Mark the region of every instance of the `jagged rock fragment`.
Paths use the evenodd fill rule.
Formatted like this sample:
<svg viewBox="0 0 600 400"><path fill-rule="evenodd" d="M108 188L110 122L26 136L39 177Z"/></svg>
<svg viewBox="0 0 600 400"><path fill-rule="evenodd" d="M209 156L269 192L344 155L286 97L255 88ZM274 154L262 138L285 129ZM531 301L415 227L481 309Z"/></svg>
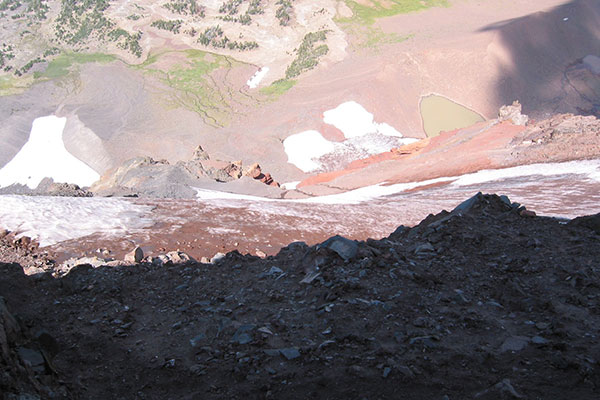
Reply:
<svg viewBox="0 0 600 400"><path fill-rule="evenodd" d="M125 255L124 260L125 262L134 263L141 263L144 257L143 250L138 246L136 246L132 251Z"/></svg>

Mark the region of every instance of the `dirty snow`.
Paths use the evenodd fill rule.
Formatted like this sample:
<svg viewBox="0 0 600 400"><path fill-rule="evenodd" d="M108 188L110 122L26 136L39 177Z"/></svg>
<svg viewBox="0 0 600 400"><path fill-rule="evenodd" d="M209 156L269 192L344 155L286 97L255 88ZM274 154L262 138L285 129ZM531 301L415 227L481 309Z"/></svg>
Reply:
<svg viewBox="0 0 600 400"><path fill-rule="evenodd" d="M66 240L79 238L98 232L114 235L150 226L154 223L150 217L152 208L148 206L137 205L124 199L106 198L81 198L4 195L0 199L0 227L39 240L41 246L48 246Z"/></svg>
<svg viewBox="0 0 600 400"><path fill-rule="evenodd" d="M333 204L360 204L386 196L397 194L416 188L442 183L448 183L455 187L461 187L472 186L492 182L500 182L505 179L526 178L526 181L537 182L529 178L537 176L551 178L578 175L578 180L585 179L594 182L600 182L600 160L584 160L559 163L536 164L493 170L484 170L460 176L441 177L424 181L403 183L388 185L384 183L364 187L338 194L314 197L305 199L284 200L270 199L254 196L248 196L202 189L198 189L198 198L204 200L224 200L275 201L293 203Z"/></svg>
<svg viewBox="0 0 600 400"><path fill-rule="evenodd" d="M418 141L413 138L403 138L401 133L387 123L378 123L374 122L373 114L370 113L359 104L353 101L348 101L335 108L324 112L324 122L334 126L344 133L346 140L342 142L329 142L317 131L308 131L293 135L284 140L284 149L288 157L288 161L305 172L313 172L319 170L329 171L343 168L352 161L388 151L394 148Z"/></svg>
<svg viewBox="0 0 600 400"><path fill-rule="evenodd" d="M363 222L366 214L372 216L386 207L406 214L405 218L426 205L429 212L450 206L479 191L507 194L513 199L546 213L570 218L574 216L597 212L600 199L600 160L539 164L494 170L486 170L461 176L436 178L424 181L389 185L381 184L365 187L335 195L293 200L272 199L203 189L197 189L199 202L206 207L233 207L254 210L257 215L269 214L295 216L301 219L309 214L327 218L334 214L330 205L360 205L365 213L359 212L355 215L352 207L346 210L348 220L359 220ZM156 204L141 205L129 199L94 198L33 197L27 196L5 195L0 197L0 227L38 239L43 247L63 241L80 238L95 233L120 236L150 227L161 221L171 226L180 221L173 221L172 216L176 210L160 217L152 212ZM436 183L447 185L414 192L407 191ZM219 229L232 231L239 228L238 220L235 226L219 225ZM174 206L187 209L190 204L174 202Z"/></svg>

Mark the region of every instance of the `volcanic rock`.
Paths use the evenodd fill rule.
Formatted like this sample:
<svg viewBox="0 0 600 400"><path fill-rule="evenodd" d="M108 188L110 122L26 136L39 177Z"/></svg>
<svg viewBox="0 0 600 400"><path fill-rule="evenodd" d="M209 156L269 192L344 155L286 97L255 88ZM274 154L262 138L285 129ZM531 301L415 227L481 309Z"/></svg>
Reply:
<svg viewBox="0 0 600 400"><path fill-rule="evenodd" d="M149 157L140 157L127 161L117 168L110 170L99 179L89 190L99 196L125 196L171 198L194 198L198 195L194 188L211 186L210 183L214 182L225 183L239 180L242 176L247 175L268 185L279 187L278 183L274 181L270 174L263 175L258 164L253 165L244 171L242 161L227 161L209 158L208 153L199 145L193 153L192 160L177 162L174 166L165 160L157 161Z"/></svg>
<svg viewBox="0 0 600 400"><path fill-rule="evenodd" d="M254 163L256 164L253 164L244 171L243 175L248 176L254 179L259 179L260 175L262 174L260 165L258 163Z"/></svg>
<svg viewBox="0 0 600 400"><path fill-rule="evenodd" d="M324 248L330 249L339 255L344 261L348 261L354 258L357 254L358 250L358 246L355 241L337 235L328 239L316 247L317 250Z"/></svg>
<svg viewBox="0 0 600 400"><path fill-rule="evenodd" d="M203 149L201 145L198 145L194 151L192 156L192 160L209 160L210 158L208 153Z"/></svg>
<svg viewBox="0 0 600 400"><path fill-rule="evenodd" d="M515 337L510 337L505 340L500 348L501 353L502 352L512 351L517 352L523 350L528 344L530 340L528 337L518 336L513 336Z"/></svg>
<svg viewBox="0 0 600 400"><path fill-rule="evenodd" d="M519 101L515 101L510 105L505 105L500 108L498 115L498 120L503 121L510 120L513 124L518 125L527 125L529 118L527 115L522 114L522 106Z"/></svg>
<svg viewBox="0 0 600 400"><path fill-rule="evenodd" d="M134 263L139 263L143 260L144 256L143 251L139 246L136 246L133 250L125 255L124 260L125 262Z"/></svg>
<svg viewBox="0 0 600 400"><path fill-rule="evenodd" d="M293 360L300 357L300 353L297 348L293 347L289 348L284 348L279 350L279 351L283 357L284 356L287 360Z"/></svg>
<svg viewBox="0 0 600 400"><path fill-rule="evenodd" d="M568 223L568 225L575 226L580 226L588 228L600 235L600 213L588 216L584 216L575 218Z"/></svg>

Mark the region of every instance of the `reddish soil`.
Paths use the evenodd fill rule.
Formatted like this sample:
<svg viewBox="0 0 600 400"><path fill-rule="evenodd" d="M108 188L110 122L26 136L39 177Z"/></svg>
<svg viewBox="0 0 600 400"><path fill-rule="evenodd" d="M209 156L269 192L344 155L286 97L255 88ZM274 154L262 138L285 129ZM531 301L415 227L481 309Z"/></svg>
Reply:
<svg viewBox="0 0 600 400"><path fill-rule="evenodd" d="M507 122L496 124L492 122L482 122L471 127L443 133L435 137L395 150L353 162L344 170L320 174L306 179L297 186L307 192L311 192L310 185L326 184L330 182L335 187L346 187L345 184L339 185L340 177L345 177L347 182L353 180L353 188L362 186L367 178L371 184L380 182L399 183L421 181L446 176L456 176L488 168L497 168L504 166L498 154L510 152L509 142L526 128L514 125ZM376 178L369 172L368 168L386 161L393 161L385 164L385 170L378 169ZM373 177L379 181L373 182ZM530 158L529 162L536 162Z"/></svg>
<svg viewBox="0 0 600 400"><path fill-rule="evenodd" d="M592 116L585 117L568 114L557 114L548 119L530 122L527 126L515 125L509 121L500 122L495 120L478 123L470 127L449 132L444 132L433 138L421 141L407 146L351 163L343 170L324 173L306 179L297 186L305 193L324 193L324 188L343 189L348 190L383 182L391 184L422 181L435 178L457 176L485 169L495 169L527 164L549 162L560 162L581 159L596 158L600 156L600 121Z"/></svg>
<svg viewBox="0 0 600 400"><path fill-rule="evenodd" d="M346 139L343 133L333 125L323 123L317 130L319 131L324 138L332 142L342 142Z"/></svg>

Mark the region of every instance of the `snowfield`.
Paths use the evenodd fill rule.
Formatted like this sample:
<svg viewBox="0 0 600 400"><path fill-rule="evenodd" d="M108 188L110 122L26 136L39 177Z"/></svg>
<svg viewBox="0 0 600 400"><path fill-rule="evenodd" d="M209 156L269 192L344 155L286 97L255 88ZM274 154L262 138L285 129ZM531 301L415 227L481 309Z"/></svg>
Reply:
<svg viewBox="0 0 600 400"><path fill-rule="evenodd" d="M341 164L348 163L355 160L388 151L393 148L418 141L413 138L403 138L403 135L390 125L386 123L378 123L374 121L374 116L359 104L353 101L347 101L335 108L324 112L323 121L328 124L334 126L342 132L346 140L340 143L335 143L325 139L319 131L311 130L291 135L284 140L284 149L288 157L288 162L294 165L304 172L312 172L328 167L318 160L324 156L334 160L338 159Z"/></svg>
<svg viewBox="0 0 600 400"><path fill-rule="evenodd" d="M24 145L14 158L5 165L0 171L0 187L6 187L16 183L25 185L34 190L45 177L51 177L55 182L74 183L81 186L89 186L100 178L99 174L86 164L69 153L65 147L62 136L67 119L54 116L46 116L34 119L28 142Z"/></svg>
<svg viewBox="0 0 600 400"><path fill-rule="evenodd" d="M568 218L600 212L600 160L590 160L561 163L539 164L494 170L485 170L461 176L436 178L431 180L390 185L381 184L361 188L340 194L295 200L272 199L197 188L197 210L190 201L174 202L161 214L154 210L161 200L148 201L110 198L74 198L6 195L0 196L0 228L38 239L43 247L97 233L104 238L115 237L123 238L133 234L138 235L138 240L158 230L168 231L180 229L182 223L180 215L196 218L199 225L220 230L241 230L245 236L263 231L256 227L262 224L271 228L279 222L282 233L289 230L289 221L279 221L282 216L297 218L296 227L303 223L302 230L318 229L329 230L333 233L345 232L367 221L394 221L405 224L418 213L419 220L430 212L449 209L479 191L509 195L511 199L533 208L536 212ZM245 218L257 218L257 220L240 220L238 215L228 220L220 214L226 209L250 210ZM241 229L242 224L249 228L248 233ZM211 209L221 216L215 219ZM424 188L437 183L442 186ZM417 191L410 190L420 187L424 189ZM168 204L169 200L163 200L161 204Z"/></svg>
<svg viewBox="0 0 600 400"><path fill-rule="evenodd" d="M287 200L270 199L254 196L250 196L204 189L197 189L199 200L235 200L322 204L357 204L369 202L383 197L402 193L416 188L438 184L447 183L456 188L478 186L483 190L482 184L500 184L505 180L519 180L521 186L537 183L542 178L565 178L576 175L576 180L588 181L593 184L600 183L600 160L585 160L559 163L543 163L491 170L483 170L473 173L457 176L440 177L423 181L402 183L389 185L383 183L364 187L338 194L314 197L305 199Z"/></svg>
<svg viewBox="0 0 600 400"><path fill-rule="evenodd" d="M4 228L17 233L21 236L28 236L39 240L41 247L52 245L67 240L83 237L98 232L110 235L118 235L132 230L151 226L154 220L150 219L152 208L148 206L134 204L124 199L108 198L87 198L4 195L0 197L0 225Z"/></svg>
<svg viewBox="0 0 600 400"><path fill-rule="evenodd" d="M387 136L393 136L402 137L403 135L394 128L386 123L378 123L374 122L374 116L358 103L353 101L349 101L341 104L334 109L325 111L323 115L324 122L334 126L344 133L344 135L347 139L365 135L371 133L378 133Z"/></svg>
<svg viewBox="0 0 600 400"><path fill-rule="evenodd" d="M320 132L312 130L299 133L290 136L284 140L284 149L288 157L288 162L293 164L304 172L310 172L321 168L321 164L316 159L326 154L333 152L335 148L334 143L329 141L322 136Z"/></svg>

